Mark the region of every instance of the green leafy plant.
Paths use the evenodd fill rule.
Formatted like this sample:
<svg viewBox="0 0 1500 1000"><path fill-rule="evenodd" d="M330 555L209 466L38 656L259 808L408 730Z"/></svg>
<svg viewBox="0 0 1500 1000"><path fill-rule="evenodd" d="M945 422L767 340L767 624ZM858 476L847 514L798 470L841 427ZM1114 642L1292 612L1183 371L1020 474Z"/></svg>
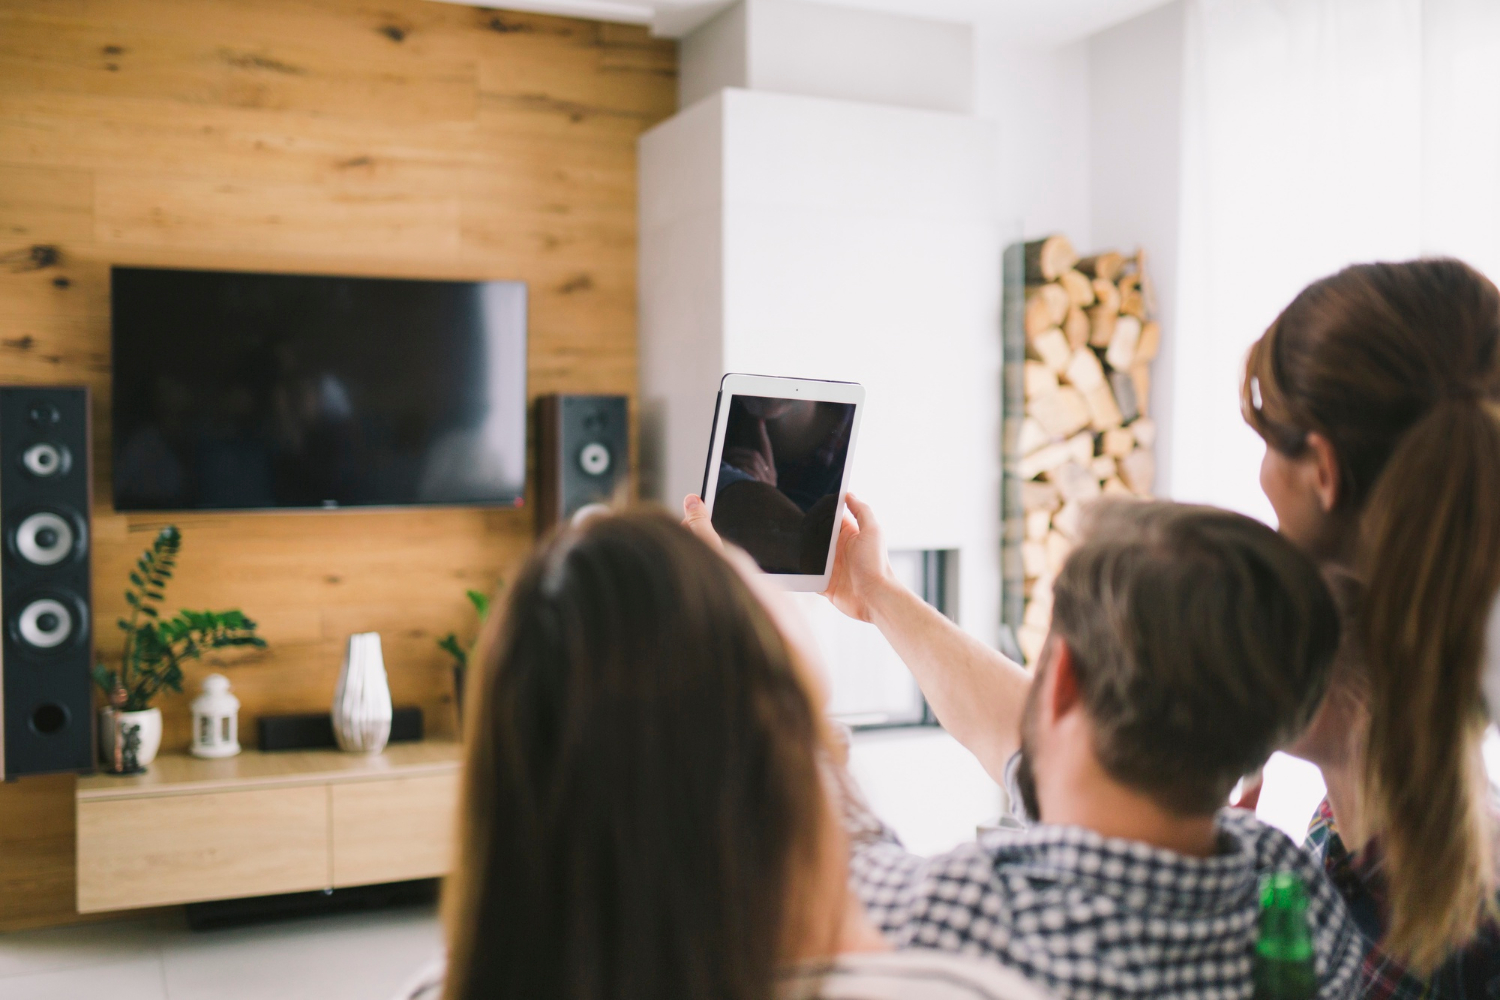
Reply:
<svg viewBox="0 0 1500 1000"><path fill-rule="evenodd" d="M469 654L472 649L472 643L467 647L460 643L455 633L451 632L437 642L439 647L450 654L455 659L454 669L461 670L467 667ZM478 619L481 624L486 620L490 606L488 595L472 589L466 591L466 596L475 609Z"/></svg>
<svg viewBox="0 0 1500 1000"><path fill-rule="evenodd" d="M266 647L265 641L256 634L257 625L237 609L219 612L181 610L169 618L162 618L161 605L181 544L181 534L174 525L162 529L131 570L125 599L131 610L128 618L119 618L116 625L125 635L119 670L98 663L93 672L94 679L108 700L117 690L125 691L123 711L140 711L148 709L153 698L164 689L182 692L183 664L199 658L207 651L229 647Z"/></svg>
<svg viewBox="0 0 1500 1000"><path fill-rule="evenodd" d="M451 632L438 641L438 646L452 656L454 661L453 669L455 697L456 704L461 723L468 660L473 647L473 641L467 646L460 643L456 635ZM483 624L490 610L490 599L486 594L471 589L466 591L466 596L475 609L479 623Z"/></svg>

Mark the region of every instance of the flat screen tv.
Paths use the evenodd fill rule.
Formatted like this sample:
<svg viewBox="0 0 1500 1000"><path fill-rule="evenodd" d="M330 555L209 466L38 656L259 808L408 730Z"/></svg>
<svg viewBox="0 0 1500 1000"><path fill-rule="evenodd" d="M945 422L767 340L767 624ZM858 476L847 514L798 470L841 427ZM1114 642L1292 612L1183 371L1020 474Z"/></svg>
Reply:
<svg viewBox="0 0 1500 1000"><path fill-rule="evenodd" d="M520 505L526 469L526 286L516 282L433 281L117 267L112 269L113 499L118 510L201 510L418 505Z"/></svg>

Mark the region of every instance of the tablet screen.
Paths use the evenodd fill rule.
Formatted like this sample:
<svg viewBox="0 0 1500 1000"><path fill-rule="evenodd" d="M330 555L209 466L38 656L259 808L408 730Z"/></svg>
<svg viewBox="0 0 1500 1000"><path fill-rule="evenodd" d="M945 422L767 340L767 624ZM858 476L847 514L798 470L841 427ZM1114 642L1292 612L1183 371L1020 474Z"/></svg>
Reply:
<svg viewBox="0 0 1500 1000"><path fill-rule="evenodd" d="M852 403L738 395L731 395L711 521L723 539L745 548L767 573L821 575L825 571L849 448L856 405Z"/></svg>

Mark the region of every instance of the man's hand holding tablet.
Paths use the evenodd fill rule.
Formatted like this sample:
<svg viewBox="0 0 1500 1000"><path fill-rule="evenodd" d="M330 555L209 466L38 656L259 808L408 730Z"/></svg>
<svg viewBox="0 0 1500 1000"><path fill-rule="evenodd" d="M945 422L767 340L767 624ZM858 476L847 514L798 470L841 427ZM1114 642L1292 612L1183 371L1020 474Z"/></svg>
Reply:
<svg viewBox="0 0 1500 1000"><path fill-rule="evenodd" d="M847 488L864 397L863 386L852 383L730 374L721 383L701 498L716 534L749 553L763 571L786 589L817 592L827 591L834 568L836 537L844 520L842 498Z"/></svg>

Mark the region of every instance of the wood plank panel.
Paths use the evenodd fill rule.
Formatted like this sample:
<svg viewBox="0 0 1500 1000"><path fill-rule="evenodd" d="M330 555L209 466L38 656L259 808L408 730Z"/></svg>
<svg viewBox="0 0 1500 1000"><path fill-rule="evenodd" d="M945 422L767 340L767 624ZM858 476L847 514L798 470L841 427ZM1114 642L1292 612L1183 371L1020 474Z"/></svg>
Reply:
<svg viewBox="0 0 1500 1000"><path fill-rule="evenodd" d="M459 775L450 774L379 782L336 784L332 786L332 845L333 885L339 887L447 875L452 863L459 796ZM392 802L400 802L400 808L392 809Z"/></svg>
<svg viewBox="0 0 1500 1000"><path fill-rule="evenodd" d="M526 281L530 289L528 390L636 393L636 137L675 110L676 47L641 28L408 0L0 0L0 382L83 383L95 390L94 621L101 659L116 658L125 570L166 520L113 512L109 380L109 266L113 264ZM394 698L423 708L432 734L454 732L450 665L435 640L452 629L467 639L475 629L464 588L492 589L513 576L532 543L530 510L431 510L177 516L186 543L170 600L191 607L240 607L263 624L270 650L193 667L185 695L162 698L166 751L190 742L188 703L204 674L224 670L242 701L241 738L252 742L260 714L326 709L350 631L381 631ZM74 809L57 778L0 786L0 928L75 919L72 861Z"/></svg>
<svg viewBox="0 0 1500 1000"><path fill-rule="evenodd" d="M80 913L320 889L330 885L328 786L311 786L77 803L77 905Z"/></svg>

